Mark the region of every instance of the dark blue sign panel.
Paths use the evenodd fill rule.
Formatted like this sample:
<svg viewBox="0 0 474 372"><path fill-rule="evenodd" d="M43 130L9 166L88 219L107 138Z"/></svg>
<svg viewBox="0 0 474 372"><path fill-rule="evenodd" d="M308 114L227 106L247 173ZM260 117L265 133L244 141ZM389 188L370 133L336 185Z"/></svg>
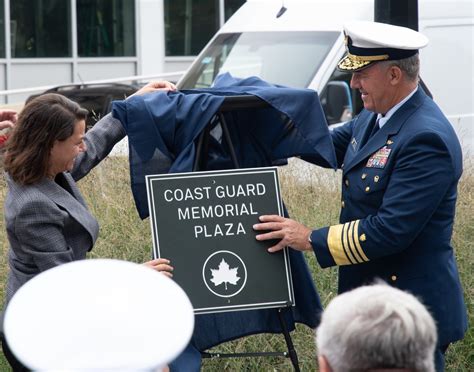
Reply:
<svg viewBox="0 0 474 372"><path fill-rule="evenodd" d="M147 187L154 251L154 256L170 259L174 267L173 278L188 294L196 313L207 313L287 306L294 303L288 250L271 254L266 251L274 242L260 242L255 239L256 233L252 227L258 220L258 216L266 214L283 215L277 168L267 168L198 172L147 176Z"/></svg>

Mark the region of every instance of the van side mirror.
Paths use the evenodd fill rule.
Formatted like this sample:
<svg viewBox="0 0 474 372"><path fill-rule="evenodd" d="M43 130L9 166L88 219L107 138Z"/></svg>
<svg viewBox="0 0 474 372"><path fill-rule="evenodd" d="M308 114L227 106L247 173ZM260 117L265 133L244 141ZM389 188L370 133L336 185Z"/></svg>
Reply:
<svg viewBox="0 0 474 372"><path fill-rule="evenodd" d="M329 81L327 85L322 97L321 102L326 115L326 119L330 125L347 121L353 118L353 111L351 99L351 94L349 86L346 81Z"/></svg>

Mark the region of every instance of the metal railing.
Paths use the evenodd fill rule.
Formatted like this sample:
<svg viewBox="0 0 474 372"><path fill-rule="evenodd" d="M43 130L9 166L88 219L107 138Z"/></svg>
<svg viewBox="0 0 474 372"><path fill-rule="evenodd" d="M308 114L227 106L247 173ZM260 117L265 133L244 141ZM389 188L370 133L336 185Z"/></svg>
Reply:
<svg viewBox="0 0 474 372"><path fill-rule="evenodd" d="M66 82L63 84L50 85L35 87L4 90L0 90L0 98L5 97L7 102L11 103L10 97L16 95L24 94L23 95L36 93L44 91L58 86L65 85L77 85L100 84L114 83L127 82L133 82L148 81L156 79L170 79L174 77L178 80L186 71L175 71L177 72L172 72L149 75L140 75L116 78L96 80L80 82Z"/></svg>

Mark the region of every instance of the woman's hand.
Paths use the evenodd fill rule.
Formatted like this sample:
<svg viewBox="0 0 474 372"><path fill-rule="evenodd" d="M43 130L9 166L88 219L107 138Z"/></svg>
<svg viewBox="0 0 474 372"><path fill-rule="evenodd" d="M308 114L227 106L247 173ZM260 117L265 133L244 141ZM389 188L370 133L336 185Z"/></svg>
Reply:
<svg viewBox="0 0 474 372"><path fill-rule="evenodd" d="M140 95L152 92L159 91L176 91L176 87L173 83L166 81L151 81L136 92L129 97L131 97L136 95Z"/></svg>
<svg viewBox="0 0 474 372"><path fill-rule="evenodd" d="M144 265L165 275L171 278L172 278L172 271L175 269L170 265L170 261L167 259L162 258L158 258L144 263L143 265Z"/></svg>

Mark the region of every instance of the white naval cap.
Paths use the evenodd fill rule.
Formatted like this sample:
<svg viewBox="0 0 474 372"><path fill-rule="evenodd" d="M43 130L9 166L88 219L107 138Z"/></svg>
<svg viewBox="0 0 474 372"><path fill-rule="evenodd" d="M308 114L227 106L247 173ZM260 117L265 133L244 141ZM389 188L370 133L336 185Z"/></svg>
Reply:
<svg viewBox="0 0 474 372"><path fill-rule="evenodd" d="M194 325L194 316L192 306L184 291L172 280L145 266L124 261L103 259L89 259L61 265L37 275L20 288L11 300L6 310L4 321L5 337L14 355L26 366L33 370L46 371L153 371L171 361L183 350L190 340Z"/></svg>
<svg viewBox="0 0 474 372"><path fill-rule="evenodd" d="M344 25L344 31L347 55L338 63L338 69L345 71L356 71L366 67L374 62L386 60L397 60L411 57L428 44L428 38L422 34L409 28L382 23L363 21L354 21Z"/></svg>

